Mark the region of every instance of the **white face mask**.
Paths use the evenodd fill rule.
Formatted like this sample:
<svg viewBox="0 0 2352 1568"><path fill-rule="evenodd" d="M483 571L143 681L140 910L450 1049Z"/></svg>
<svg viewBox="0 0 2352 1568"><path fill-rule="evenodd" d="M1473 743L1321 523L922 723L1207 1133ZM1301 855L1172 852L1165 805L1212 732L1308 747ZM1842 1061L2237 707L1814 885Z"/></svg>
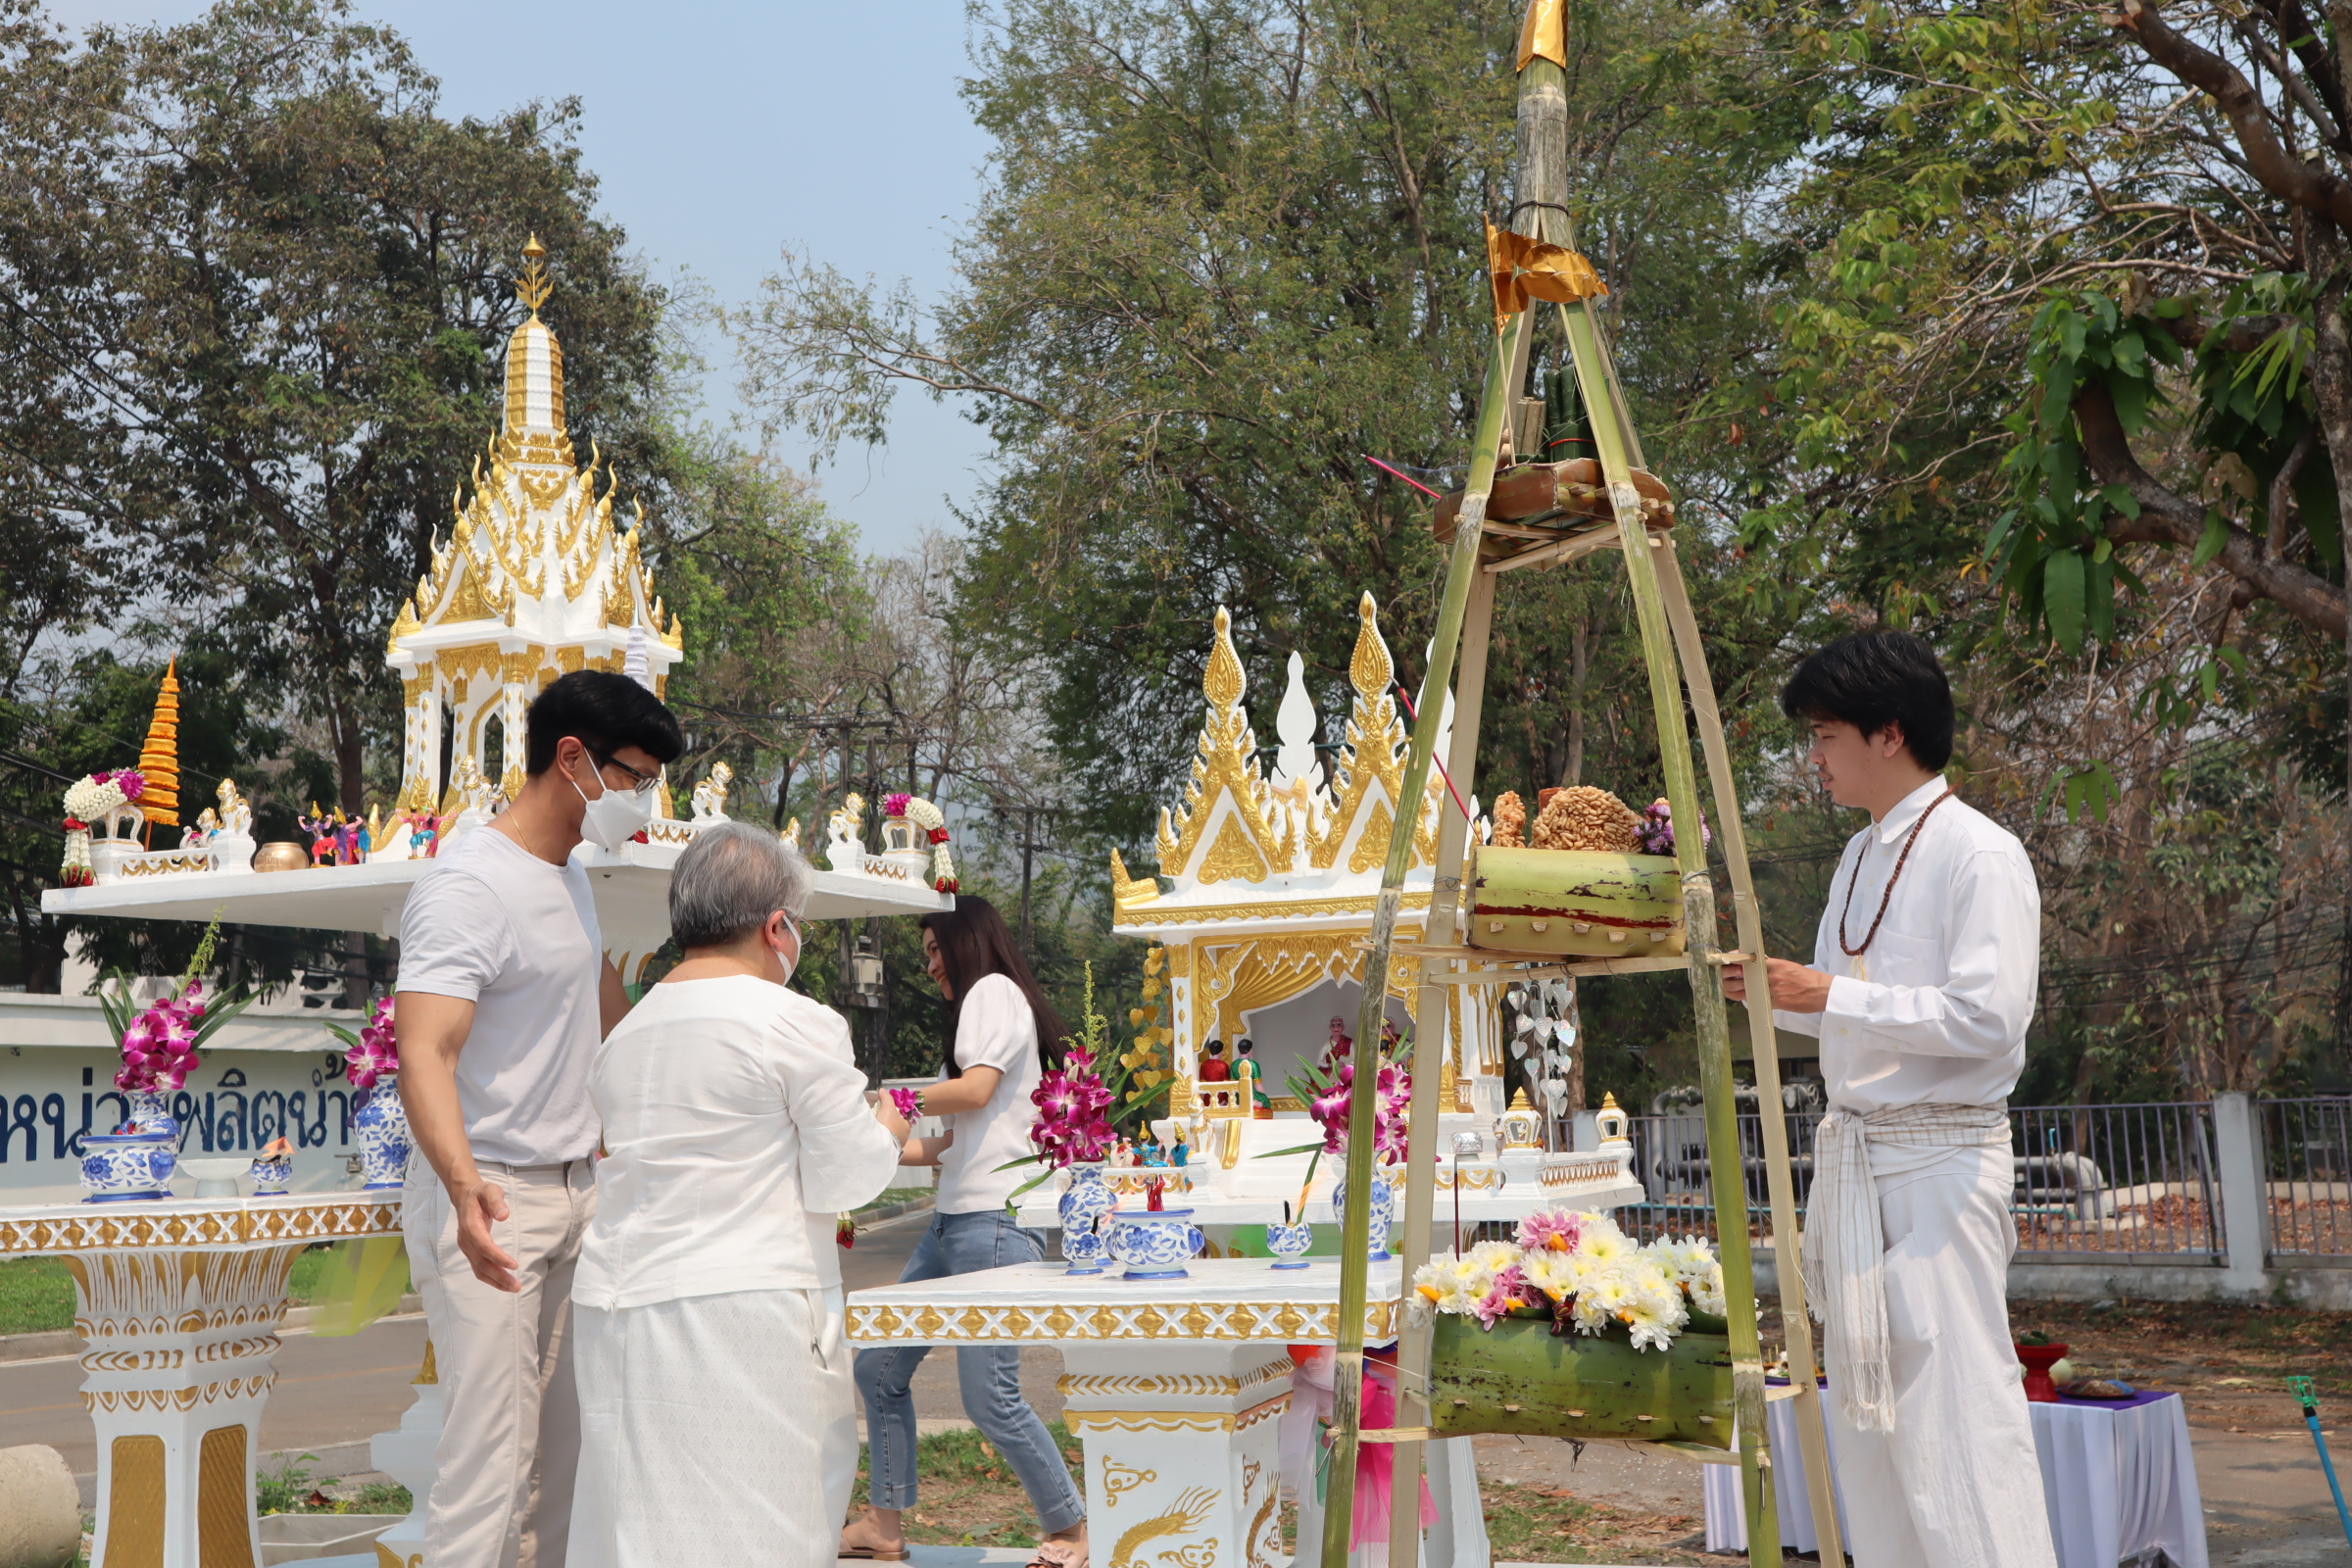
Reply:
<svg viewBox="0 0 2352 1568"><path fill-rule="evenodd" d="M788 912L779 910L788 930L792 933L794 941L794 956L788 957L782 949L771 945L770 950L784 968L783 983L788 983L797 969L797 963L803 938L798 921Z"/></svg>
<svg viewBox="0 0 2352 1568"><path fill-rule="evenodd" d="M606 784L603 794L593 799L587 797L576 779L566 776L583 801L585 809L581 829L584 839L610 852L618 852L651 822L654 804L654 791L618 791Z"/></svg>

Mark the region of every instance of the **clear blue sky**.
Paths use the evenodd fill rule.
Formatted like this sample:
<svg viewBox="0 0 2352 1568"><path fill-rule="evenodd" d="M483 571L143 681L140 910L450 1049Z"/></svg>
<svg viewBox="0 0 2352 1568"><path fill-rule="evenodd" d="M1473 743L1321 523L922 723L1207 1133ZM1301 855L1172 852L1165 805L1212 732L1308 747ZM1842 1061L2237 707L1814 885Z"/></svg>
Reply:
<svg viewBox="0 0 2352 1568"><path fill-rule="evenodd" d="M488 115L532 99L581 98L584 159L601 179L600 205L660 276L688 267L724 302L748 301L787 244L858 276L908 277L928 299L952 284L950 246L972 209L989 142L970 122L956 88L968 66L964 10L952 0L914 0L906 4L627 4L593 0L548 9L432 0L357 0L356 15L399 30L441 86L444 113ZM954 527L947 502L974 494L988 446L952 409L902 392L888 447L847 448L820 473L827 502L858 524L870 551L907 548L927 526ZM64 24L186 22L207 8L190 0L53 0L50 12ZM732 413L732 371L723 342L710 342L712 414ZM785 434L778 453L798 466L809 456L805 440Z"/></svg>

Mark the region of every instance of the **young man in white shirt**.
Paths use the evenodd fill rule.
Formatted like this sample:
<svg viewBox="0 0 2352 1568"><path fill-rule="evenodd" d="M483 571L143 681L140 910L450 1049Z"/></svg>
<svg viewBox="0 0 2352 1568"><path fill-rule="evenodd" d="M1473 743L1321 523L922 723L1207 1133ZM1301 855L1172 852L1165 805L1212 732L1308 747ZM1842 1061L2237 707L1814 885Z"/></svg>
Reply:
<svg viewBox="0 0 2352 1568"><path fill-rule="evenodd" d="M569 857L581 840L617 850L650 820L662 767L684 750L677 720L649 690L621 674L585 670L559 677L527 710L527 780L515 801L489 825L465 835L418 879L404 908L396 1012L401 1091L416 1147L404 1189L403 1234L428 1321L446 1412L427 1522L427 1560L437 1568L561 1568L564 1558L579 1443L579 1415L567 1342L574 1267L596 1196L591 1160L601 1132L587 1090L591 1054L629 1008L620 976L604 955L587 874Z"/></svg>
<svg viewBox="0 0 2352 1568"><path fill-rule="evenodd" d="M1834 801L1873 817L1842 854L1819 928L1814 966L1768 960L1775 1026L1818 1038L1831 1110L1818 1131L1803 1245L1806 1293L1825 1333L1835 1448L1856 1568L2055 1568L2041 1477L2006 1310L2006 1270L2017 1240L2009 1203L2014 1172L2006 1102L2022 1070L2038 979L2039 899L2034 871L2018 839L1961 801L1940 776L1951 753L1955 712L1944 673L1928 645L1905 632L1876 631L1840 638L1803 661L1782 693L1784 710L1812 726L1812 760ZM1727 996L1745 1001L1744 974L1725 968Z"/></svg>

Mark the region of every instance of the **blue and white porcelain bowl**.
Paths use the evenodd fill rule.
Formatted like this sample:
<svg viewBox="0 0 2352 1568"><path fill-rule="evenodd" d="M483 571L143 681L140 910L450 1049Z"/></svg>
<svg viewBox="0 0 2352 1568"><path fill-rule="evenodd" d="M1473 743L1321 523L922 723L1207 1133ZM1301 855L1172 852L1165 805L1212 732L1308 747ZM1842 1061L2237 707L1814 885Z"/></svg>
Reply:
<svg viewBox="0 0 2352 1568"><path fill-rule="evenodd" d="M1111 1257L1124 1264L1123 1280L1181 1279L1189 1275L1184 1263L1200 1252L1206 1241L1200 1228L1192 1222L1193 1208L1121 1211L1113 1215L1108 1247Z"/></svg>
<svg viewBox="0 0 2352 1568"><path fill-rule="evenodd" d="M1277 1255L1270 1267L1276 1270L1290 1270L1304 1269L1310 1266L1305 1255L1313 1244L1312 1224L1302 1220L1295 1224L1270 1223L1265 1227L1268 1250Z"/></svg>
<svg viewBox="0 0 2352 1568"><path fill-rule="evenodd" d="M396 1190L404 1186L412 1149L411 1130L395 1080L387 1076L368 1091L368 1102L354 1117L353 1126L360 1136L363 1170L362 1191Z"/></svg>
<svg viewBox="0 0 2352 1568"><path fill-rule="evenodd" d="M293 1171L293 1162L290 1154L273 1158L256 1158L251 1163L248 1173L253 1185L253 1196L282 1196L287 1192Z"/></svg>
<svg viewBox="0 0 2352 1568"><path fill-rule="evenodd" d="M89 1203L169 1198L169 1182L176 1163L177 1153L172 1133L142 1131L122 1134L82 1133L81 1184Z"/></svg>

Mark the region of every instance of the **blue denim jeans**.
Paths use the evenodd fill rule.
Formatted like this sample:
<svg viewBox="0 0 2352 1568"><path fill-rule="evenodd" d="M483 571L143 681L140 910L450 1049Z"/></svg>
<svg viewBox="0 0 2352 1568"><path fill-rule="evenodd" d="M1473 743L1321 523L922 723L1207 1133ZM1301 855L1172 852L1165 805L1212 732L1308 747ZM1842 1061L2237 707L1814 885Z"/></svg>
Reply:
<svg viewBox="0 0 2352 1568"><path fill-rule="evenodd" d="M1048 1534L1069 1528L1085 1517L1085 1505L1054 1441L1020 1391L1020 1348L1011 1346L971 1346L956 1348L961 1398L967 1416L1017 1474ZM856 1357L855 1378L865 1404L869 1451L869 1497L874 1506L902 1511L915 1506L917 1423L909 1384L929 1346L865 1348ZM900 1277L904 1284L1043 1259L1046 1245L1040 1232L1021 1229L1001 1209L936 1215Z"/></svg>

